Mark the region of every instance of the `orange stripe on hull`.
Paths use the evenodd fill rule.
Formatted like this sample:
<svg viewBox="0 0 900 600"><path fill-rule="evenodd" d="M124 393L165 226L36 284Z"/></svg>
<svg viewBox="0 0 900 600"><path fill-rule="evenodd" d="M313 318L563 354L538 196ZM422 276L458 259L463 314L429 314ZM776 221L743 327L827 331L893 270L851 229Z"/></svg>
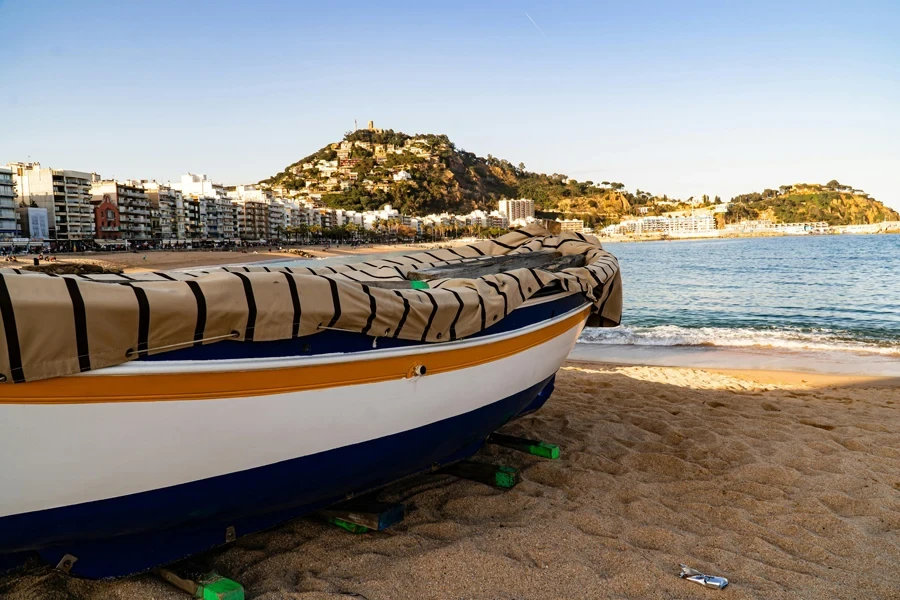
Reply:
<svg viewBox="0 0 900 600"><path fill-rule="evenodd" d="M407 378L415 364L425 365L428 375L454 371L498 360L518 353L545 342L576 326L588 316L589 306L575 314L545 328L515 337L472 347L366 360L354 360L348 355L348 362L256 370L197 373L171 373L128 375L105 375L64 377L27 383L0 385L0 404L61 404L200 400L260 396L381 382Z"/></svg>

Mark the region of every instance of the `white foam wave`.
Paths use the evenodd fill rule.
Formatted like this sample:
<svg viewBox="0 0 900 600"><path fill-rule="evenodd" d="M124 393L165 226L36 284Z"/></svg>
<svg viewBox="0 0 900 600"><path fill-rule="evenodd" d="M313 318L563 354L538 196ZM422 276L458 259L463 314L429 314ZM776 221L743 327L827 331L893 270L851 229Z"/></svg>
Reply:
<svg viewBox="0 0 900 600"><path fill-rule="evenodd" d="M885 355L900 355L900 342L894 344L852 340L840 337L833 332L823 330L812 332L786 329L768 330L708 327L692 328L667 325L652 327L639 327L593 328L585 329L579 341L583 343L617 345L676 346L761 347L779 348L788 350L857 352Z"/></svg>

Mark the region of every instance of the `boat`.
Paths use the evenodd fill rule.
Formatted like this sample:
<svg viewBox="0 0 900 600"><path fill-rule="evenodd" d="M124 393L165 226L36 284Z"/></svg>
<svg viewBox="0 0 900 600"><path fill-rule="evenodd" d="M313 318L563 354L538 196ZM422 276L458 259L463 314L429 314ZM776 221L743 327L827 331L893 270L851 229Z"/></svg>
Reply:
<svg viewBox="0 0 900 600"><path fill-rule="evenodd" d="M0 269L0 567L11 567L34 557L84 578L113 578L146 571L384 486L403 477L451 465L475 454L491 433L512 420L539 409L552 394L555 375L585 326L615 326L621 314L621 280L616 260L594 237L570 232L555 236L533 225L492 240L451 248L335 266L240 266L197 271L58 276Z"/></svg>

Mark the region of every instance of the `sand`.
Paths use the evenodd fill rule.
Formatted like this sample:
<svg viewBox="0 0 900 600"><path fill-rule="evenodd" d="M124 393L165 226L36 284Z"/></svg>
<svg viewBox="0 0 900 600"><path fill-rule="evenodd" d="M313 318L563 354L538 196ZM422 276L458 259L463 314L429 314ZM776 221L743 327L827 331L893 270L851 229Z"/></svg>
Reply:
<svg viewBox="0 0 900 600"><path fill-rule="evenodd" d="M246 252L227 250L152 250L136 252L95 252L56 255L58 261L66 263L89 263L130 273L163 270L200 268L210 266L246 264L268 261L301 260L305 258L328 258L407 251L411 252L424 251L438 246L434 244L420 243L416 244L379 244L362 246L354 248L348 245L339 247L331 246L327 249L323 246L285 246L280 251L278 245L255 248L248 248ZM18 256L18 262L0 263L0 267L19 267L32 264L35 255ZM452 247L466 242L459 240L438 243L440 247ZM290 253L290 249L300 250L309 256Z"/></svg>
<svg viewBox="0 0 900 600"><path fill-rule="evenodd" d="M355 536L309 517L239 540L230 547L201 555L202 563L244 583L248 598L272 600L345 598L390 599L731 598L898 598L900 592L900 390L893 380L769 372L720 372L682 368L622 366L569 362L558 375L556 393L542 410L509 425L503 431L560 444L562 459L550 461L491 446L482 451L479 459L521 467L524 481L508 492L442 475L414 477L383 492L385 499L407 499L407 520L386 532ZM148 598L178 600L185 597L149 575L113 582L84 582L41 568L0 581L0 597L16 600L78 598L87 600ZM731 580L726 591L709 590L677 578L679 562Z"/></svg>

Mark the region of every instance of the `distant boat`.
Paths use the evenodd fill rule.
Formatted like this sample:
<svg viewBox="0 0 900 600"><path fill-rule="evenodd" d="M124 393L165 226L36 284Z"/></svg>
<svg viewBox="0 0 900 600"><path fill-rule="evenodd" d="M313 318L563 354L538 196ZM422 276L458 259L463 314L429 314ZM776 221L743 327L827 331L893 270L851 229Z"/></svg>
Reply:
<svg viewBox="0 0 900 600"><path fill-rule="evenodd" d="M511 420L541 408L553 391L554 377L589 318L594 325L617 325L622 299L616 260L585 236L542 237L527 230L466 247L330 268L242 268L193 276L183 273L147 274L144 282L113 276L57 278L0 271L0 310L5 337L0 347L0 372L17 383L0 384L0 568L36 555L53 566L68 556L73 574L91 578L115 577L144 571L380 487L405 476L460 461L478 451L489 434ZM565 244L586 264L554 271L489 256L461 264L461 257L534 248L566 251ZM497 272L463 280L434 278L426 283L406 281L412 268L435 272L458 266ZM189 331L188 341L162 348L155 340L177 339L180 331ZM72 336L72 353L54 342ZM26 303L39 296L47 302L40 310ZM126 348L112 359L102 348ZM47 293L55 285L65 298Z"/></svg>

